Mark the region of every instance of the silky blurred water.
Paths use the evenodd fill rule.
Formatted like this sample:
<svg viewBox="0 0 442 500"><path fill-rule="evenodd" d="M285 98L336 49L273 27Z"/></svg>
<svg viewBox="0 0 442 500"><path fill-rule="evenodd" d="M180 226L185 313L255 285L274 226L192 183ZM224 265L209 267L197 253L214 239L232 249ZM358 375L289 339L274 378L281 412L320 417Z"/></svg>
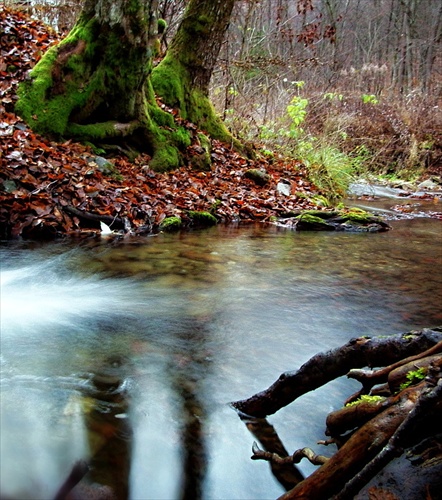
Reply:
<svg viewBox="0 0 442 500"><path fill-rule="evenodd" d="M336 347L359 335L387 335L442 323L442 272L441 221L422 218L393 222L393 231L378 234L322 233L299 233L265 226L225 227L174 235L162 234L130 243L103 241L41 245L29 243L8 243L1 246L1 496L20 499L51 499L77 459L92 460L93 471L83 481L109 485L122 497L141 500L191 498L222 499L274 499L284 491L264 462L250 461L253 437L228 403L246 397L269 386L283 371L294 370L318 352ZM307 445L324 454L334 452L314 444L324 438L325 416L357 388L355 382L342 379L303 397L269 418L289 452ZM314 467L301 463L301 471L309 474Z"/></svg>

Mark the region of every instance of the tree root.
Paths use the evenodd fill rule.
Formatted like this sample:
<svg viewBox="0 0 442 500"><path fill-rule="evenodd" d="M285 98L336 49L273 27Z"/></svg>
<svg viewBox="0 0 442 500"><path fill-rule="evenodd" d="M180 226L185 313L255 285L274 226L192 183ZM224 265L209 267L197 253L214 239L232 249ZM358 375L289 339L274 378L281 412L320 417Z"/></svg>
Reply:
<svg viewBox="0 0 442 500"><path fill-rule="evenodd" d="M285 485L287 491L279 500L305 499L320 500L331 498L335 500L351 500L390 462L403 455L405 450L424 445L440 432L440 421L442 413L442 327L383 338L358 338L338 349L314 356L297 371L284 374L268 389L247 399L233 404L250 430L250 423L266 421L244 415L272 413L300 396L349 371L363 386L359 394L365 395L369 390L372 394L327 416L327 434L333 439L318 442L325 445L336 444L338 449L329 459L308 448L303 448L289 455L280 441L277 447L265 446L263 451L254 442L252 460L267 460L273 467L294 467L304 456L312 463L319 465L318 469L305 479L300 479L291 487ZM431 498L438 487L438 469L436 464L436 474L422 478L415 468L410 471L420 496ZM353 370L365 366L381 366L377 371ZM442 447L436 449L436 460L442 463ZM387 396L378 399L371 396L378 391ZM252 424L252 432L260 438ZM376 387L376 383L383 383L380 387Z"/></svg>
<svg viewBox="0 0 442 500"><path fill-rule="evenodd" d="M93 222L98 228L100 221L104 223L114 230L127 230L128 221L122 218L105 215L96 214L82 210L80 210L72 206L68 205L68 206L63 207L64 211L79 218L84 220Z"/></svg>
<svg viewBox="0 0 442 500"><path fill-rule="evenodd" d="M256 417L264 417L275 412L294 401L299 397L341 376L346 375L352 368L368 366L384 366L399 361L405 357L414 356L429 349L442 340L442 327L431 329L425 329L387 337L375 338L359 337L350 341L342 347L314 356L298 370L294 372L283 373L275 383L267 389L247 399L232 403L233 407L243 414Z"/></svg>
<svg viewBox="0 0 442 500"><path fill-rule="evenodd" d="M364 486L392 460L402 454L406 448L413 444L417 444L422 435L418 428L426 425L431 424L434 419L440 419L442 416L442 379L439 379L438 384L433 387L426 387L421 393L416 403L393 434L384 448L358 473L343 487L339 494L335 496L335 500L351 500L358 491Z"/></svg>
<svg viewBox="0 0 442 500"><path fill-rule="evenodd" d="M442 340L435 345L423 352L413 356L400 360L397 362L378 370L369 370L371 371L354 369L350 370L346 377L355 379L363 385L364 389L368 390L375 385L387 381L389 374L394 370L406 364L416 361L434 354L442 353Z"/></svg>
<svg viewBox="0 0 442 500"><path fill-rule="evenodd" d="M278 454L269 452L259 449L258 445L254 442L252 449L253 454L251 458L253 460L265 460L279 465L286 464L298 464L303 458L307 458L312 465L321 465L325 463L328 459L326 456L320 455L315 454L313 450L309 448L303 448L296 451L290 456L282 457Z"/></svg>

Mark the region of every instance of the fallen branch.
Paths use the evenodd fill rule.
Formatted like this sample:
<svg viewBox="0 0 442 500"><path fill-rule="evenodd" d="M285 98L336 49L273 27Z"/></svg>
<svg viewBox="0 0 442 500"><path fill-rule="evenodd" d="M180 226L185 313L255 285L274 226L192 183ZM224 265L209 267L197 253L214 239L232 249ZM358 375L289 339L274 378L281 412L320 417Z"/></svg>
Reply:
<svg viewBox="0 0 442 500"><path fill-rule="evenodd" d="M303 498L311 500L323 500L339 493L350 479L354 476L381 451L412 409L420 394L423 389L424 384L404 390L397 403L372 419L354 433L346 443L323 465L293 489L281 496L279 500L290 500Z"/></svg>
<svg viewBox="0 0 442 500"><path fill-rule="evenodd" d="M393 459L402 455L406 449L423 447L422 456L427 452L441 462L442 456L442 445L439 438L442 413L442 326L384 338L357 338L340 348L313 357L297 371L284 374L268 389L244 401L236 402L234 406L253 434L265 443L263 451L254 442L252 459L268 461L275 475L278 467L294 467L304 457L321 466L307 478L298 480L290 489L289 483L284 485L288 491L278 500L291 500L296 499L321 500L331 498L338 500L350 500ZM364 394L360 400L329 414L326 434L333 437L319 444L336 444L338 450L329 459L308 448L303 448L290 455L280 441L274 429L265 419L246 416L251 411L257 413L273 412L305 393L348 371L352 364L360 366L381 366L382 377L373 376L372 380L383 381L387 378L389 383L379 388L370 383L371 393L383 392L387 397L379 398ZM434 474L425 477L412 463L405 474L412 481L417 497L439 490L438 477L442 467L432 464ZM373 486L381 495L388 490ZM367 381L362 377L362 385ZM366 386L361 391L366 392Z"/></svg>
<svg viewBox="0 0 442 500"><path fill-rule="evenodd" d="M126 230L127 222L123 218L97 214L78 209L69 205L62 208L64 211L81 219L95 222L98 226L100 222L104 223L114 230Z"/></svg>
<svg viewBox="0 0 442 500"><path fill-rule="evenodd" d="M304 478L303 474L293 465L293 461L289 460L285 462L285 458L290 458L288 453L275 430L273 426L265 419L247 418L241 419L246 423L247 429L259 440L265 451L262 452L280 457L282 461L270 461L271 471L280 484L287 490L291 489L301 482Z"/></svg>
<svg viewBox="0 0 442 500"><path fill-rule="evenodd" d="M348 482L338 495L336 495L334 500L351 500L358 491L364 486L392 460L401 455L406 447L411 445L410 436L413 437L417 428L428 425L428 420L440 419L442 416L442 379L439 379L438 385L432 388L428 388L422 392L417 402L414 407L408 414L392 436L385 447L358 473ZM417 432L418 439L415 438L416 444L422 437L422 432Z"/></svg>
<svg viewBox="0 0 442 500"><path fill-rule="evenodd" d="M354 369L350 370L347 376L360 382L366 390L377 384L387 381L390 372L404 365L438 353L442 353L442 340L435 345L423 352L398 361L397 362L378 370L370 370L372 371Z"/></svg>
<svg viewBox="0 0 442 500"><path fill-rule="evenodd" d="M356 367L373 366L382 366L396 362L406 357L413 356L428 350L442 340L442 327L431 329L426 329L380 338L372 338L362 337L353 339L343 346L313 357L298 370L294 372L283 373L276 382L267 389L247 399L232 403L233 407L241 413L256 417L264 417L274 413L303 395L341 376L345 375L352 369Z"/></svg>

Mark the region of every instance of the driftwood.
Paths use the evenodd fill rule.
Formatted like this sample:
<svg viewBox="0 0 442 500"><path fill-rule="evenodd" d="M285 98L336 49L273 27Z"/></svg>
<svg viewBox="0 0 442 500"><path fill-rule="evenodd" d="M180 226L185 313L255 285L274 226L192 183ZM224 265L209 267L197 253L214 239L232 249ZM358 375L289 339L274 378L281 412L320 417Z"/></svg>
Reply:
<svg viewBox="0 0 442 500"><path fill-rule="evenodd" d="M439 422L442 415L442 326L383 338L358 338L339 348L313 357L297 371L284 374L268 389L245 400L233 403L241 418L248 423L266 421L261 417L272 413L292 402L298 397L340 376L347 375L361 382L362 387L357 396L364 395L360 400L354 401L356 396L350 397L352 403L330 414L326 421L327 428L326 433L331 439L320 444L337 444L338 450L328 459L305 447L289 456L281 442L282 453L264 441L262 451L254 442L252 460L267 460L273 467L292 467L304 457L321 466L308 477L303 479L295 475L295 483L284 485L287 491L279 500L303 499L320 500L331 498L338 500L350 500L391 461L403 455L404 450L419 446L427 439L435 440L436 460L431 463L436 469L429 484L421 484L416 486L425 498L435 498L442 470L442 436ZM376 370L359 370L364 367L380 367ZM378 392L382 392L386 397L372 397ZM390 496L381 488L381 494L386 498ZM260 435L253 431L256 438L261 439Z"/></svg>
<svg viewBox="0 0 442 500"><path fill-rule="evenodd" d="M264 417L274 413L294 401L299 397L341 376L345 375L352 369L366 366L371 367L394 363L404 358L422 353L442 341L442 327L426 329L385 337L361 337L351 340L342 347L314 356L298 370L294 372L283 373L275 383L267 389L245 400L235 402L231 405L240 412L247 415L257 417Z"/></svg>

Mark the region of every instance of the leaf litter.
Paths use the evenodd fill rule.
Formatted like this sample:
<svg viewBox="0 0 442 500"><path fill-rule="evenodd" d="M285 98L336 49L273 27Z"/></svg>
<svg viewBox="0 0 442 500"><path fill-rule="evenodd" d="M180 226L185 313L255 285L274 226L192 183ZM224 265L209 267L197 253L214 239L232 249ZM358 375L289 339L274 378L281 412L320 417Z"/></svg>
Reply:
<svg viewBox="0 0 442 500"><path fill-rule="evenodd" d="M212 170L203 172L194 170L188 165L168 173L157 173L149 168L149 155L140 154L132 163L123 155L107 159L114 168L110 174L103 165L103 159L94 154L89 147L72 141L55 142L34 133L14 112L18 85L29 73L47 49L59 40L59 35L39 21L30 18L23 12L2 7L0 11L1 42L0 57L0 232L2 239L20 238L47 239L68 236L99 234L103 223L113 231L118 230L125 235L143 235L158 231L160 224L166 217L180 216L185 225L192 225L189 211L206 211L211 213L221 222L269 221L274 217L305 209L316 208L310 200L318 192L308 180L305 168L301 162L276 157L270 160L262 158L252 160L243 157L228 146L218 141L212 141ZM243 174L251 169L264 170L270 180L262 187ZM174 115L179 124L195 132L195 126L180 119ZM282 192L277 187L281 181L291 188ZM187 153L193 155L195 146L189 146Z"/></svg>

